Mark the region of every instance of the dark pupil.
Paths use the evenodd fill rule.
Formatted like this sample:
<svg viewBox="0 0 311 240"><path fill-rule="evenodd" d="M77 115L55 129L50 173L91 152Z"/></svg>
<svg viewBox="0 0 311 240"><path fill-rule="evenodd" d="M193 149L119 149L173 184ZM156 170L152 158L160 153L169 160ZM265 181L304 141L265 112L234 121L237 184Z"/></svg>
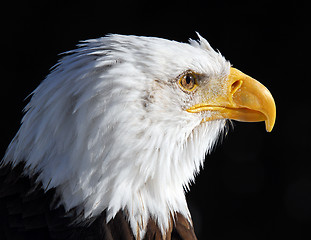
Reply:
<svg viewBox="0 0 311 240"><path fill-rule="evenodd" d="M189 84L190 84L192 80L192 76L191 75L187 75L186 78L186 83Z"/></svg>

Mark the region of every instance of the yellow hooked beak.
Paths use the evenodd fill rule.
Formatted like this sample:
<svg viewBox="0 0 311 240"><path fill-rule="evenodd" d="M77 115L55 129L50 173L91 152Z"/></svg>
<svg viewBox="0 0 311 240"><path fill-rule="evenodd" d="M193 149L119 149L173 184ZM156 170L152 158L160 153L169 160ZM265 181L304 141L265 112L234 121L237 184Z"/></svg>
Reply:
<svg viewBox="0 0 311 240"><path fill-rule="evenodd" d="M267 131L271 132L275 122L276 116L276 108L274 100L271 94L267 88L259 82L234 68L230 68L230 73L227 80L222 87L225 89L225 94L207 102L197 104L187 109L188 112L192 113L196 113L204 111L209 111L212 113L210 117L205 118L204 121L209 121L219 119L229 119L247 122L252 122L265 121Z"/></svg>

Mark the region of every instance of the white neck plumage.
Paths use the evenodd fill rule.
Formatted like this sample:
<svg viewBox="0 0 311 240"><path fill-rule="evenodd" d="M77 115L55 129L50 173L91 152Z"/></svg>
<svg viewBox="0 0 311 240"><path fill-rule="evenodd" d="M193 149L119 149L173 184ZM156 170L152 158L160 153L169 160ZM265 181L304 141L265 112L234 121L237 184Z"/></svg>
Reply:
<svg viewBox="0 0 311 240"><path fill-rule="evenodd" d="M97 216L106 210L108 221L114 217L119 210L126 210L134 235L143 236L149 217L157 223L163 234L169 227L170 218L177 211L190 220L190 216L185 198L184 191L188 189L189 182L194 180L194 174L199 171L207 152L209 152L225 125L225 119L202 123L203 116L186 112L183 107L192 98L178 89L170 80L193 65L188 53L198 52L194 56L202 56L207 59L217 59L215 66L208 63L197 66L198 70L202 67L214 74L222 74L229 71L229 64L217 53L212 50L206 41L201 39L202 44L191 41L193 46L160 39L113 35L103 39L91 40L83 44L69 55L65 56L34 92L31 100L27 106L22 126L10 145L3 162L15 164L25 160L25 174L32 175L39 174L37 181L41 182L46 191L55 187L66 210L76 209L80 221ZM176 48L180 52L179 61L176 61Z"/></svg>

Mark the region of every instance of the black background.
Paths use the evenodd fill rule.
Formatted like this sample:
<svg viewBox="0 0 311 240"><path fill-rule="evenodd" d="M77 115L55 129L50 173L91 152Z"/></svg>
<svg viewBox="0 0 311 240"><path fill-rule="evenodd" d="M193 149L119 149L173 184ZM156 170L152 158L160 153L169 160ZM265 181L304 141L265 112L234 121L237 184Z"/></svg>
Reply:
<svg viewBox="0 0 311 240"><path fill-rule="evenodd" d="M187 196L198 239L281 239L285 238L300 239L310 239L311 217L311 193L310 122L310 23L308 4L296 1L271 2L265 1L229 2L215 1L182 1L160 2L117 1L108 4L103 1L40 1L13 1L8 5L2 6L1 35L1 129L0 148L3 155L8 144L18 129L23 107L29 100L24 100L46 76L59 57L59 53L72 49L81 40L100 37L108 33L132 34L161 37L184 42L191 38L196 38L195 30L199 32L237 68L258 80L268 87L275 99L277 107L277 121L272 133L266 133L264 123L234 123L228 134L207 159L203 171L198 175Z"/></svg>

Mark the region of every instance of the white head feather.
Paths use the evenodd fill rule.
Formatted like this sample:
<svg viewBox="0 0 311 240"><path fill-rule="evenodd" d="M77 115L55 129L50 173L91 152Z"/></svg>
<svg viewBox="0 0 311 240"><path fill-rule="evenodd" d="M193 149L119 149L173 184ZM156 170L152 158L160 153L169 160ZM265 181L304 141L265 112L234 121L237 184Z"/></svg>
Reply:
<svg viewBox="0 0 311 240"><path fill-rule="evenodd" d="M25 160L25 174L32 175L39 173L37 181L41 182L45 191L55 187L66 210L74 209L83 215L79 221L95 217L106 209L108 222L121 209L127 211L134 234L142 236L148 220L151 217L156 220L163 233L169 226L170 215L179 212L190 219L184 192L202 165L206 154L212 147L225 125L225 120L220 120L202 123L203 114L188 113L184 110L200 100L200 95L188 95L178 85L178 76L190 69L207 77L206 84L213 92L213 84L224 80L229 73L230 65L220 54L212 49L206 40L199 36L199 42L192 40L188 44L156 38L115 35L109 35L102 38L86 41L79 45L78 49L68 52L33 93L31 100L26 107L26 112L20 129L10 145L4 158L4 163L16 164Z"/></svg>

